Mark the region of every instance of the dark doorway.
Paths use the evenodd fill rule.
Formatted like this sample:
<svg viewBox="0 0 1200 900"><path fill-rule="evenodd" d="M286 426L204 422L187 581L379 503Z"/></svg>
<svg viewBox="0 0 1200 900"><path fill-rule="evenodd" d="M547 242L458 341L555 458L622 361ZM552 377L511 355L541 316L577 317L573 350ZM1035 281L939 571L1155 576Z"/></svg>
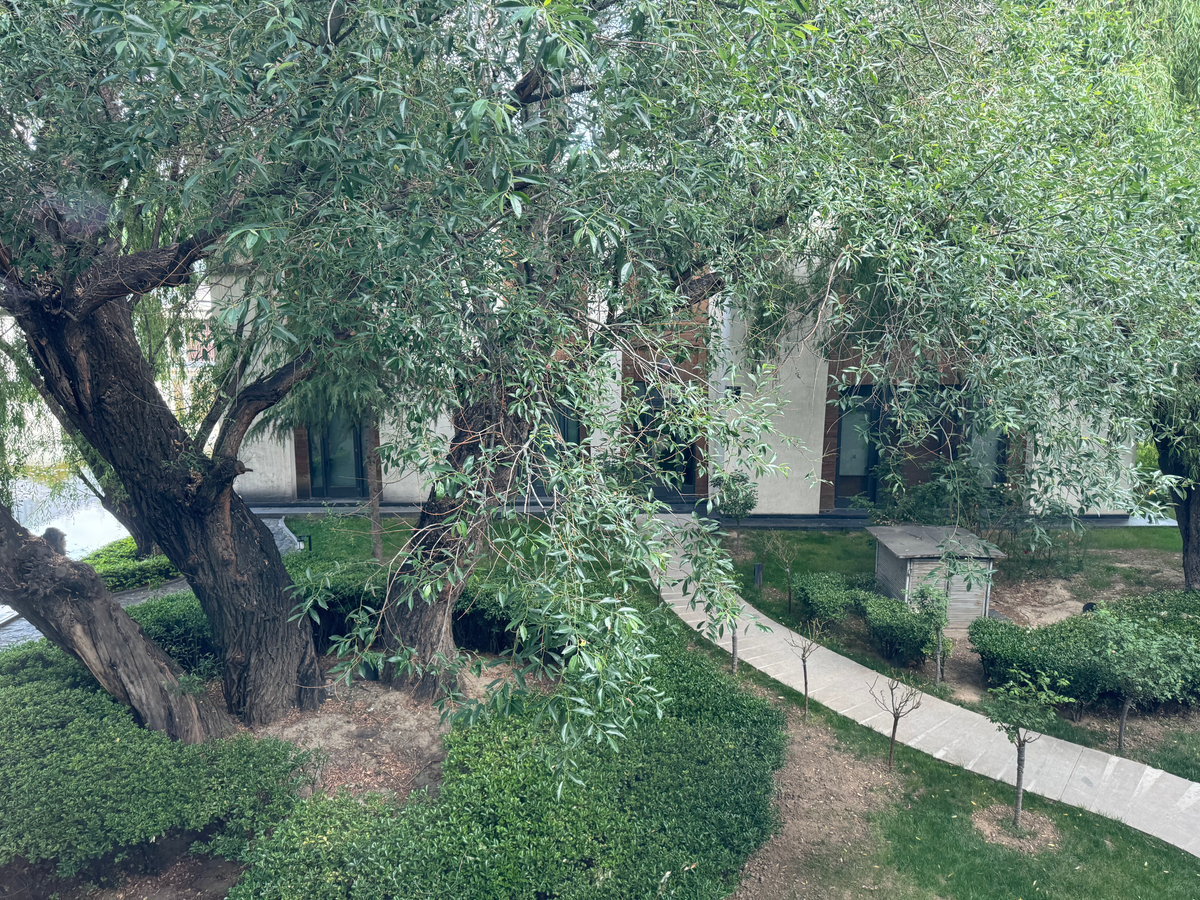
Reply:
<svg viewBox="0 0 1200 900"><path fill-rule="evenodd" d="M835 508L848 508L853 497L863 496L871 502L875 502L877 482L875 470L879 460L877 444L879 424L879 412L870 386L853 390L849 407L841 411L838 424L837 455L834 490Z"/></svg>
<svg viewBox="0 0 1200 900"><path fill-rule="evenodd" d="M311 496L315 498L362 498L368 495L365 461L363 428L360 424L349 422L341 412L335 414L324 428L310 427L308 431L311 489Z"/></svg>

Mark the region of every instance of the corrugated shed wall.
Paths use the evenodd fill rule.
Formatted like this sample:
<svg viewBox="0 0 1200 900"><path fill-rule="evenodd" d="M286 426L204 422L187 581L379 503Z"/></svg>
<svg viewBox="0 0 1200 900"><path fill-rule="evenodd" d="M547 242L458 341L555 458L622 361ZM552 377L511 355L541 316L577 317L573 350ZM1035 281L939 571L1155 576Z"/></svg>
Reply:
<svg viewBox="0 0 1200 900"><path fill-rule="evenodd" d="M886 595L902 599L905 595L907 565L908 560L899 559L881 543L877 545L877 564L876 575L881 591Z"/></svg>

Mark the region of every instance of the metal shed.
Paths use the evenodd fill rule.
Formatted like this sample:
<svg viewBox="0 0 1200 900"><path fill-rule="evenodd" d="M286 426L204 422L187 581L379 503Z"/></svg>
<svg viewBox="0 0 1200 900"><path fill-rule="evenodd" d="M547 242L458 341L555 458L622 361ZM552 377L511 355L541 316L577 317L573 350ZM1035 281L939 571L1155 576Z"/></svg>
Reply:
<svg viewBox="0 0 1200 900"><path fill-rule="evenodd" d="M951 527L906 525L902 526L872 527L866 530L877 539L876 576L882 593L905 600L909 593L924 584L941 587L949 596L947 631L965 631L974 619L987 615L990 603L991 577L996 559L1006 557L999 551L988 547L978 536L964 530ZM988 572L988 579L973 579L969 587L965 575L957 575L950 579L938 573L944 568L942 560L946 554L959 558L975 560L981 570Z"/></svg>

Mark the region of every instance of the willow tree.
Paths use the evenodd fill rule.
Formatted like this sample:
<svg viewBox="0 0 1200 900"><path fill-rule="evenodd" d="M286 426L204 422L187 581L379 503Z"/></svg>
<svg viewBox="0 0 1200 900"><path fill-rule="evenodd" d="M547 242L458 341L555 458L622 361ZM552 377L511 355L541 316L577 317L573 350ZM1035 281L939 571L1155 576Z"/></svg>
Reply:
<svg viewBox="0 0 1200 900"><path fill-rule="evenodd" d="M1173 378L1164 383L1162 393L1154 411L1154 417L1159 463L1162 472L1178 479L1171 492L1177 524L1182 538L1183 566L1186 590L1200 590L1200 370L1194 363L1177 368Z"/></svg>
<svg viewBox="0 0 1200 900"><path fill-rule="evenodd" d="M1081 0L1052 8L1030 4L913 4L884 10L871 3L826 4L813 19L831 39L829 68L837 86L813 97L806 114L780 123L804 138L797 157L812 215L795 219L808 263L800 290L768 303L758 320L782 333L802 316L819 315L823 350L841 362L838 379L846 403L859 402L852 388L873 384L883 491L904 494L903 469L939 453L960 463L944 468L945 499L949 506L979 474L966 458L972 439L1001 433L1017 463L1010 483L1025 511L1053 516L1134 505L1128 453L1177 361L1191 357L1195 343L1194 306L1200 274L1190 248L1196 213L1196 152L1191 115L1175 103L1179 74L1158 15Z"/></svg>
<svg viewBox="0 0 1200 900"><path fill-rule="evenodd" d="M295 601L270 534L232 490L241 444L253 422L311 376L334 381L366 367L385 381L407 440L385 451L433 483L415 541L396 566L388 605L363 638L403 677L433 691L453 653L448 614L501 509L536 484L560 499L552 547L517 524L504 530L516 583L536 582L546 598L529 627L559 635L536 656L577 670L597 701L626 716L648 659L639 616L625 603L646 563L662 562L666 538L647 513L647 480L659 477L641 449L666 459L703 436L730 459L760 453L748 412L725 414L730 401L709 380L720 359L710 340L714 314L769 278L793 186L772 176L779 145L756 82L775 50L762 14L718 4L552 4L530 8L437 0L403 8L383 3L72 4L43 0L0 7L0 166L0 304L17 328L11 364L33 382L65 429L98 455L157 544L190 580L224 655L226 703L250 723L268 722L290 705L316 703L320 681L310 633L287 622ZM185 416L165 402L135 320L143 304L205 306L212 312L196 330L193 353L210 360ZM625 349L638 363L645 404L613 402L612 351ZM564 409L595 445L580 453L563 440ZM45 615L44 592L6 598L24 612ZM64 648L88 661L65 627L48 629ZM195 286L232 278L235 289L223 297ZM111 652L105 664L121 667L130 654Z"/></svg>

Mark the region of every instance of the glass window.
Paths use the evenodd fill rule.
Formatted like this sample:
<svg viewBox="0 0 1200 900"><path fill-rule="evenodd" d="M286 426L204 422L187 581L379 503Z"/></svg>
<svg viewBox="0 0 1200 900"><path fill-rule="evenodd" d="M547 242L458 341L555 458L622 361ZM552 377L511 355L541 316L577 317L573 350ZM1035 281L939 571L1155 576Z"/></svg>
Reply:
<svg viewBox="0 0 1200 900"><path fill-rule="evenodd" d="M313 497L334 498L354 498L367 496L367 485L364 461L363 430L359 424L350 422L339 412L334 414L325 428L309 428L309 439L311 493Z"/></svg>

